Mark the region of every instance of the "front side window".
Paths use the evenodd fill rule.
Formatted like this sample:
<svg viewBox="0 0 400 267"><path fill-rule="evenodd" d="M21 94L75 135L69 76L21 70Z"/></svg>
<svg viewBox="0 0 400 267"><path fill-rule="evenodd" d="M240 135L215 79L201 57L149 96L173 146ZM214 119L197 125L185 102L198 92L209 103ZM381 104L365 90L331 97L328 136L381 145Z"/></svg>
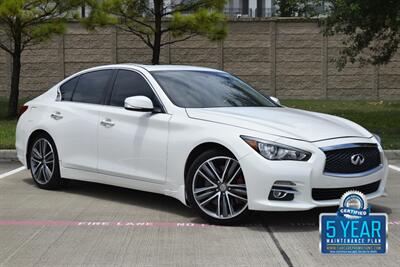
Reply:
<svg viewBox="0 0 400 267"><path fill-rule="evenodd" d="M96 104L100 104L101 100L105 93L108 82L112 75L113 70L99 70L101 71L96 71L83 74L80 77L75 90L72 96L72 101L77 102L89 103Z"/></svg>
<svg viewBox="0 0 400 267"><path fill-rule="evenodd" d="M180 107L187 108L201 108L224 107L278 107L273 101L261 94L244 82L237 78L227 73L222 72L204 71L199 71L176 70L172 71L153 71L152 74L162 88L174 104Z"/></svg>
<svg viewBox="0 0 400 267"><path fill-rule="evenodd" d="M80 77L76 77L74 78L69 80L62 85L60 86L61 100L64 101L70 101L72 100L72 96L78 80L79 78Z"/></svg>
<svg viewBox="0 0 400 267"><path fill-rule="evenodd" d="M138 73L132 71L124 70L119 70L114 84L110 100L110 105L115 106L124 107L124 101L127 97L136 96L145 96L152 100L155 107L159 106L157 99L154 93L146 80Z"/></svg>

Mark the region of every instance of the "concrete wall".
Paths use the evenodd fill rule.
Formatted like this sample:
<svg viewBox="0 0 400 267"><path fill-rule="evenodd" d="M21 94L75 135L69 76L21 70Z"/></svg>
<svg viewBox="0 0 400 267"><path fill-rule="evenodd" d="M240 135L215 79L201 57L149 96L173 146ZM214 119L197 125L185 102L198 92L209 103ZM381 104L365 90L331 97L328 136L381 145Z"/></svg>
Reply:
<svg viewBox="0 0 400 267"><path fill-rule="evenodd" d="M204 66L226 70L240 77L258 89L283 99L400 99L400 56L396 56L390 64L383 67L368 67L348 66L340 73L329 59L336 56L341 45L340 37L323 37L317 23L290 19L268 19L253 21L230 21L229 26L229 34L226 40L219 42L211 42L201 37L193 38L181 43L177 43L162 49L161 64L184 64ZM80 70L93 66L116 63L132 62L137 63L151 63L151 51L133 35L110 28L89 33L77 23L71 23L67 33L48 42L28 49L24 52L21 85L22 96L33 96L39 94L67 76ZM0 50L0 95L7 95L10 81L10 57Z"/></svg>

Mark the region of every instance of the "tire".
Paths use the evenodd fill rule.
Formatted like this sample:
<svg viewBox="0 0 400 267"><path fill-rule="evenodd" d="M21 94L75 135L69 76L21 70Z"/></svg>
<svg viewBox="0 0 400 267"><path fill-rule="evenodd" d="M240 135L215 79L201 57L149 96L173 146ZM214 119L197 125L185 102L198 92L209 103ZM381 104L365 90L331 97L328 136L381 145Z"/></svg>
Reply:
<svg viewBox="0 0 400 267"><path fill-rule="evenodd" d="M33 139L29 148L29 155L28 159L30 162L30 169L32 177L35 183L39 188L49 190L62 188L67 182L67 180L61 178L60 174L58 153L54 142L50 136L46 134L41 134Z"/></svg>
<svg viewBox="0 0 400 267"><path fill-rule="evenodd" d="M224 225L234 225L243 221L248 213L247 202L247 194L245 180L240 165L236 159L231 153L221 150L208 150L197 157L191 165L188 171L186 179L186 188L187 198L190 205L205 220L213 224Z"/></svg>

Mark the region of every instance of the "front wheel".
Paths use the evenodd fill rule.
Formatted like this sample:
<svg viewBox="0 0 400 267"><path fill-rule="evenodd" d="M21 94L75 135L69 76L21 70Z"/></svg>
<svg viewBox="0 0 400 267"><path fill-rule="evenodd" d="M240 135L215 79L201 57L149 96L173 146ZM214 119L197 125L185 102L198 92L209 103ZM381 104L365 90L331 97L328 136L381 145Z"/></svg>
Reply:
<svg viewBox="0 0 400 267"><path fill-rule="evenodd" d="M41 135L34 139L30 147L29 154L30 166L31 174L35 183L42 189L54 189L59 188L64 185L67 181L60 177L60 173L59 166L57 150L55 145L53 141L49 136L45 135Z"/></svg>
<svg viewBox="0 0 400 267"><path fill-rule="evenodd" d="M248 212L247 205L247 194L245 181L243 173L239 163L233 155L224 151L214 150L210 150L201 154L192 164L188 172L186 179L187 196L190 204L200 215L203 219L215 224L224 224L228 225L235 224L243 220Z"/></svg>

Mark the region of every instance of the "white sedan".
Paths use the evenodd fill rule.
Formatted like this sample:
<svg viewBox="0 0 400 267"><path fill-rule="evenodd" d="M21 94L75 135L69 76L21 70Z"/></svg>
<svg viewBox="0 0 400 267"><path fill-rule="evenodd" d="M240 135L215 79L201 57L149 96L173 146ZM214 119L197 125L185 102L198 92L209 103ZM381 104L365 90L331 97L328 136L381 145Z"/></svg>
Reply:
<svg viewBox="0 0 400 267"><path fill-rule="evenodd" d="M16 146L19 160L29 169L36 184L43 189L59 188L69 179L81 180L114 185L168 195L195 209L200 216L212 223L223 224L237 223L244 218L249 210L276 211L306 210L318 207L337 205L342 194L349 190L360 190L370 199L383 195L388 172L387 163L378 137L353 122L334 116L287 108L279 104L277 99L262 95L241 80L225 72L207 68L184 66L153 66L125 64L96 67L82 71L67 78L40 96L25 104L17 126Z"/></svg>

